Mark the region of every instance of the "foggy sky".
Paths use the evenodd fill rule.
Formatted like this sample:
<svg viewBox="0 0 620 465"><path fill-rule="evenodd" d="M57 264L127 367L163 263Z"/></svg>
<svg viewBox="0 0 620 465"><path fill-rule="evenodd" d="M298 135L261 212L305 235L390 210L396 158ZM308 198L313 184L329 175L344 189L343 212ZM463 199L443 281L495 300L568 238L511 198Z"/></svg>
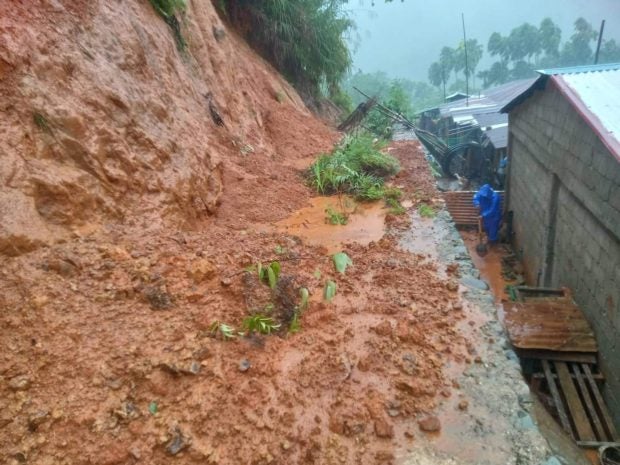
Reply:
<svg viewBox="0 0 620 465"><path fill-rule="evenodd" d="M375 7L371 6L370 0L350 0L348 7L349 13L358 26L351 39L354 50L353 72L360 68L363 72L385 71L391 76L427 81L427 71L431 63L437 59L442 46L455 47L462 38L461 11L465 14L467 38L475 38L484 46L484 55L476 71L486 69L495 59L488 54L486 47L489 36L496 31L506 35L510 30L526 21L538 26L543 18L549 16L562 30L562 43L573 34L573 21L581 15L598 30L602 19L606 19L604 39L614 38L620 43L620 0L406 0L402 3L398 0L387 4L382 0L375 0Z"/></svg>

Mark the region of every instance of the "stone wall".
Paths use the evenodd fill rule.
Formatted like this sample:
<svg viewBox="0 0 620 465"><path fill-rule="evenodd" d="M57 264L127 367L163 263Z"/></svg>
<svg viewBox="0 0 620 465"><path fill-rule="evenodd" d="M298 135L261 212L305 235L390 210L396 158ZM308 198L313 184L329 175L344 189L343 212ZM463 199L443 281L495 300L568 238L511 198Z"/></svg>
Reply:
<svg viewBox="0 0 620 465"><path fill-rule="evenodd" d="M508 209L514 212L515 249L521 254L525 267L528 284L549 287L567 286L572 290L575 300L582 309L595 331L599 345L601 365L607 379L605 395L616 422L620 427L620 162L611 154L598 137L550 81L544 91L538 91L510 113L510 154Z"/></svg>

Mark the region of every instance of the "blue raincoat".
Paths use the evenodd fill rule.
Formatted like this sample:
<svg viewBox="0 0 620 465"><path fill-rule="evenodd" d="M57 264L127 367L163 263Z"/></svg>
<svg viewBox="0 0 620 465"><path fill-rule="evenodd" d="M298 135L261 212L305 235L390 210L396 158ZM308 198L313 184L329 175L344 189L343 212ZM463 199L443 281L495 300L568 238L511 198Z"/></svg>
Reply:
<svg viewBox="0 0 620 465"><path fill-rule="evenodd" d="M498 240L498 235L501 223L502 216L501 205L501 195L493 190L489 184L485 184L480 189L473 197L473 204L477 207L479 207L483 221L484 228L487 234L489 241L494 242Z"/></svg>

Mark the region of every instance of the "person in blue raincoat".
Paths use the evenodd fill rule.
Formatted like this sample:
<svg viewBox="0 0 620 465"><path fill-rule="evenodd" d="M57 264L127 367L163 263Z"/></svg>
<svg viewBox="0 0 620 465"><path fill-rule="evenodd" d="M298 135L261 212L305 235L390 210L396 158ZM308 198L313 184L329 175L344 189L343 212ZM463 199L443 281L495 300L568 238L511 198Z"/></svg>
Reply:
<svg viewBox="0 0 620 465"><path fill-rule="evenodd" d="M501 202L501 195L493 190L489 184L485 184L480 189L473 197L473 203L475 206L480 208L480 213L482 217L484 228L490 242L497 242L502 219Z"/></svg>

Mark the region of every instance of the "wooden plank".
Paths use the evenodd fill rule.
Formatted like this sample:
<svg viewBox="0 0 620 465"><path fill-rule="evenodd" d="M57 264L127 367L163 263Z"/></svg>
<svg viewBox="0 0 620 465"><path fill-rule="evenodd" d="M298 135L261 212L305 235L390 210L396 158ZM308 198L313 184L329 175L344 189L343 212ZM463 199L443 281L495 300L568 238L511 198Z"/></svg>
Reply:
<svg viewBox="0 0 620 465"><path fill-rule="evenodd" d="M608 439L602 425L592 401L591 397L578 364L576 363L570 363L571 367L574 374L574 378L581 393L581 397L584 402L596 436L600 440Z"/></svg>
<svg viewBox="0 0 620 465"><path fill-rule="evenodd" d="M574 434L571 428L569 420L557 388L554 377L552 375L551 369L548 360L542 360L543 369L545 374L550 391L560 418L560 421L563 428L572 438L575 438Z"/></svg>
<svg viewBox="0 0 620 465"><path fill-rule="evenodd" d="M585 448L598 448L602 446L609 446L620 447L620 442L609 442L589 441L576 441L577 445L578 445Z"/></svg>
<svg viewBox="0 0 620 465"><path fill-rule="evenodd" d="M586 364L581 364L582 368L585 374L592 391L595 400L598 405L601 416L603 421L612 440L616 440L620 439L614 425L612 420L607 410L607 408L594 379L589 366Z"/></svg>
<svg viewBox="0 0 620 465"><path fill-rule="evenodd" d="M596 439L588 418L571 377L567 366L565 362L554 362L559 381L561 387L568 405L568 409L574 422L578 437L578 440L589 441L595 441Z"/></svg>
<svg viewBox="0 0 620 465"><path fill-rule="evenodd" d="M536 372L531 375L533 380L534 379L543 379L545 378L545 374L541 372ZM604 381L604 376L601 374L592 374L593 378L600 383L600 382ZM557 380L557 376L556 374L552 374L553 378ZM571 378L575 379L575 375L571 373Z"/></svg>
<svg viewBox="0 0 620 465"><path fill-rule="evenodd" d="M549 350L529 349L515 349L520 358L543 359L556 361L563 361L581 363L596 364L597 362L596 354L575 352L558 352Z"/></svg>

